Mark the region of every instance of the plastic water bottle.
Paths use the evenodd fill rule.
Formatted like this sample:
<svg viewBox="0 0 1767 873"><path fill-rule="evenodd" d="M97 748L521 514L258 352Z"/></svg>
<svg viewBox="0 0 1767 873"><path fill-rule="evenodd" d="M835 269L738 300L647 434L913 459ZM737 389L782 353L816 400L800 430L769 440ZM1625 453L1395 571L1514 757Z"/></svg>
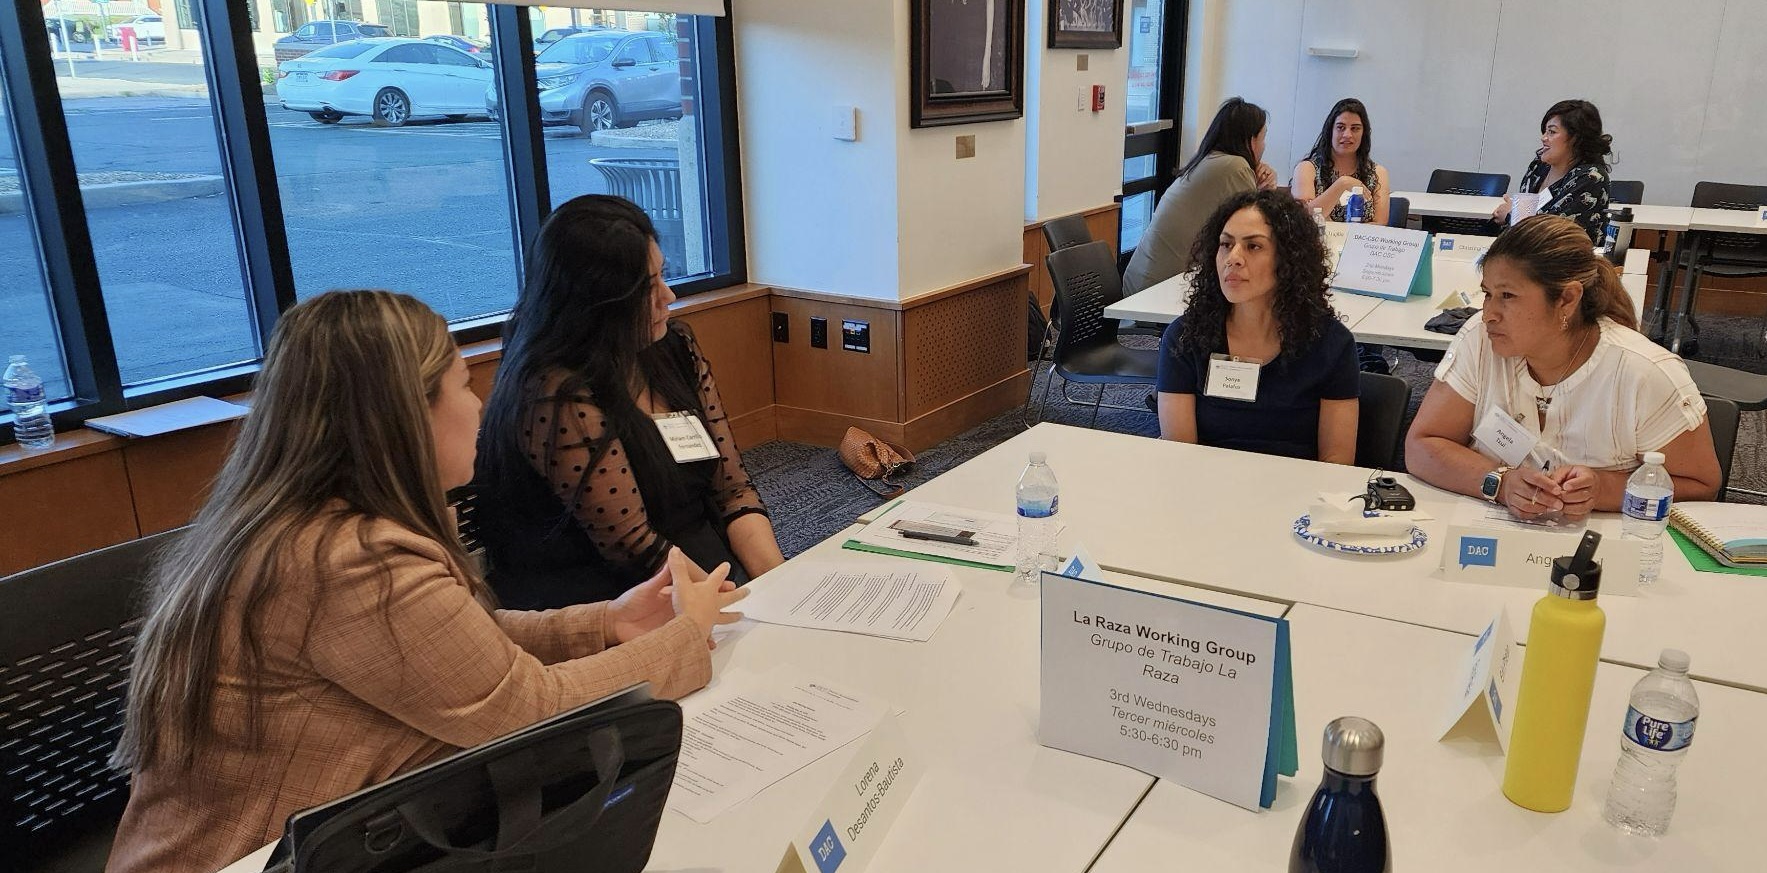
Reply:
<svg viewBox="0 0 1767 873"><path fill-rule="evenodd" d="M1327 229L1327 222L1322 208L1315 206L1312 210L1312 217L1318 231L1322 238L1326 237Z"/></svg>
<svg viewBox="0 0 1767 873"><path fill-rule="evenodd" d="M1661 452L1645 452L1642 464L1628 480L1622 505L1624 539L1639 541L1641 546L1640 585L1654 582L1660 571L1663 552L1662 538L1672 503L1673 483L1663 466L1664 456Z"/></svg>
<svg viewBox="0 0 1767 873"><path fill-rule="evenodd" d="M1350 223L1363 223L1367 221L1367 200L1363 186L1356 186L1352 188L1346 209L1346 220Z"/></svg>
<svg viewBox="0 0 1767 873"><path fill-rule="evenodd" d="M1689 656L1680 650L1666 649L1660 654L1659 665L1635 685L1622 729L1621 750L1604 811L1604 819L1617 828L1635 834L1654 836L1665 832L1672 817L1677 797L1675 772L1693 737L1699 706L1696 690L1687 674L1690 664Z"/></svg>
<svg viewBox="0 0 1767 873"><path fill-rule="evenodd" d="M1016 496L1019 538L1015 574L1018 580L1033 583L1040 581L1042 570L1056 570L1057 560L1055 541L1058 526L1059 488L1055 475L1047 464L1045 452L1030 452L1029 462L1017 483Z"/></svg>
<svg viewBox="0 0 1767 873"><path fill-rule="evenodd" d="M23 355L12 355L3 377L7 402L14 416L14 434L19 446L30 449L45 449L53 446L55 435L52 420L47 410L45 393L42 380L32 371Z"/></svg>

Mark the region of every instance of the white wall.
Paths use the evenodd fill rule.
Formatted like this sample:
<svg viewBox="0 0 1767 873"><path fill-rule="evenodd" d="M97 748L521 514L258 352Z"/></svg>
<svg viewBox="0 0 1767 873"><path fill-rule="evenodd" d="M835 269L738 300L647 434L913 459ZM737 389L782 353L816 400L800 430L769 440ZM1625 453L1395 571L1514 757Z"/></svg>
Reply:
<svg viewBox="0 0 1767 873"><path fill-rule="evenodd" d="M750 277L753 281L795 288L889 299L898 298L897 95L894 4L857 0L742 0L735 15L737 90ZM858 141L834 140L828 125L835 105L851 105L859 109Z"/></svg>
<svg viewBox="0 0 1767 873"><path fill-rule="evenodd" d="M1221 99L1237 94L1272 111L1266 159L1286 178L1317 132L1331 103L1343 96L1361 97L1370 107L1376 159L1387 166L1397 188L1422 189L1434 167L1508 173L1514 186L1538 146L1539 116L1558 99L1583 98L1596 103L1615 142L1614 178L1645 180L1647 202L1685 204L1699 179L1767 184L1767 150L1760 145L1767 105L1767 4L1755 0L1554 0L1463 0L1454 4L1402 0L1204 0L1192 5L1183 142L1187 156ZM1308 46L1357 48L1360 57L1344 60L1309 57Z"/></svg>
<svg viewBox="0 0 1767 873"><path fill-rule="evenodd" d="M1047 49L1047 2L1027 2L1029 17L1026 79L1027 99L1024 221L1034 222L1108 205L1121 190L1123 137L1126 114L1125 90L1129 58L1126 38L1122 49ZM1080 93L1096 83L1106 88L1106 108L1099 112L1078 109ZM1085 56L1088 70L1077 71L1077 59Z"/></svg>

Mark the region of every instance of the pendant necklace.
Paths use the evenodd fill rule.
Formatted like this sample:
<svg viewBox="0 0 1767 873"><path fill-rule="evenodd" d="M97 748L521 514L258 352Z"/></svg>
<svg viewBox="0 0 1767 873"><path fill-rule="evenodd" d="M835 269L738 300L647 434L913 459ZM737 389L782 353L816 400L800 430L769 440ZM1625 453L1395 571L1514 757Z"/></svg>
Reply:
<svg viewBox="0 0 1767 873"><path fill-rule="evenodd" d="M1560 383L1562 383L1576 363L1588 338L1589 334L1585 332L1573 354L1562 369L1558 379L1550 386L1543 386L1544 393L1536 398L1536 405L1540 415L1544 417L1550 405Z"/></svg>

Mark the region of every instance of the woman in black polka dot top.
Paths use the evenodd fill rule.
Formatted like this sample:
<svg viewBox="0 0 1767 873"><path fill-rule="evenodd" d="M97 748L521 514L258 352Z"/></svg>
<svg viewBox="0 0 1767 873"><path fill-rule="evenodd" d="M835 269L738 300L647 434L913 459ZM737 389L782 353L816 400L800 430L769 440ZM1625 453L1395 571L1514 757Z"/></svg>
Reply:
<svg viewBox="0 0 1767 873"><path fill-rule="evenodd" d="M488 579L508 608L536 609L609 599L655 573L674 544L703 568L728 562L739 585L783 562L766 510L741 463L710 367L686 325L668 319L668 304L676 299L662 277L662 258L649 217L627 200L593 194L568 201L548 218L528 259L526 287L505 328L505 348L483 426L477 476L479 530L489 555ZM684 412L702 424L709 448L693 452L698 428L682 420L682 458L710 456L703 460L676 460L656 416Z"/></svg>

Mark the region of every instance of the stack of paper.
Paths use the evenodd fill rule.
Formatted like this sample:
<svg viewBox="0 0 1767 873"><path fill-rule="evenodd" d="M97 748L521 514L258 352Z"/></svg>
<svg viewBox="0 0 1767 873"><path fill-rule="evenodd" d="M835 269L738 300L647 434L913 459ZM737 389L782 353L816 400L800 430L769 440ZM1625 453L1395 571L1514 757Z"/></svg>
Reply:
<svg viewBox="0 0 1767 873"><path fill-rule="evenodd" d="M848 549L1011 572L1016 562L1017 517L905 500L894 505L842 545ZM965 544L920 538L916 535L927 530L961 534Z"/></svg>
<svg viewBox="0 0 1767 873"><path fill-rule="evenodd" d="M742 607L745 617L768 623L849 632L902 640L929 641L954 604L961 589L948 568L901 560L869 560L842 563L805 561L790 562L768 573L763 583L751 586Z"/></svg>

